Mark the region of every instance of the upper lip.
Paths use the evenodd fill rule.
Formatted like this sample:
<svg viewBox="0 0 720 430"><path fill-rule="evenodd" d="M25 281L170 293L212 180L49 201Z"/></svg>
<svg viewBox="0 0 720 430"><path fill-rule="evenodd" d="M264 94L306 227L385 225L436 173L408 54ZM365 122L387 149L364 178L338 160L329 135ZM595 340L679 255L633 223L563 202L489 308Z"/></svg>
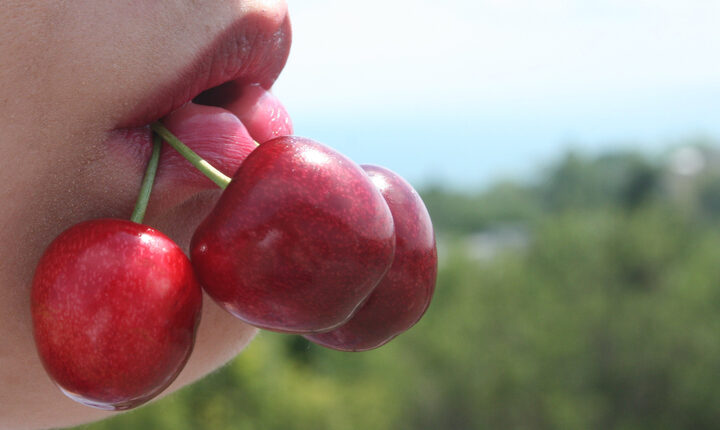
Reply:
<svg viewBox="0 0 720 430"><path fill-rule="evenodd" d="M129 116L122 120L117 128L137 127L152 123L187 103L204 91L230 81L237 81L241 84L259 84L267 89L271 87L286 63L291 43L291 29L288 15L278 23L260 15L252 15L240 19L218 34L210 44L196 56L196 60L181 71L176 79L163 85L150 95Z"/></svg>

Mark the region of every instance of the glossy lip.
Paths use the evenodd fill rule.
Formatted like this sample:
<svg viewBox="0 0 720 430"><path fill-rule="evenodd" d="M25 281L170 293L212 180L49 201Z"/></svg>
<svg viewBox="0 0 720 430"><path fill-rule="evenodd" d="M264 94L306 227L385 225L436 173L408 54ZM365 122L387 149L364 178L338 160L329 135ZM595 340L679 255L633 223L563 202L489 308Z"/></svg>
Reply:
<svg viewBox="0 0 720 430"><path fill-rule="evenodd" d="M120 121L116 129L124 129L144 126L156 121L192 100L204 91L234 80L242 85L259 84L269 90L286 63L291 43L291 29L289 17L286 13L279 21L259 14L254 14L238 20L216 37L213 42L198 55L195 61L179 73L178 78L161 87L138 104L127 117Z"/></svg>
<svg viewBox="0 0 720 430"><path fill-rule="evenodd" d="M287 61L291 40L291 31L289 18L286 12L280 16L268 17L261 13L245 16L218 34L206 48L198 50L195 60L176 73L177 78L160 85L146 97L139 98L121 117L116 126L109 129L105 143L110 159L124 171L126 177L140 180L152 148L152 135L149 124L162 118L186 104L203 92L227 82L235 82L241 85L258 84L267 89L271 87ZM199 173L183 158L167 145L163 145L158 169L147 217L159 215L187 201L200 192L218 188L212 182ZM246 157L239 142L227 139L227 127L210 130L205 139L184 142L192 149L230 177Z"/></svg>

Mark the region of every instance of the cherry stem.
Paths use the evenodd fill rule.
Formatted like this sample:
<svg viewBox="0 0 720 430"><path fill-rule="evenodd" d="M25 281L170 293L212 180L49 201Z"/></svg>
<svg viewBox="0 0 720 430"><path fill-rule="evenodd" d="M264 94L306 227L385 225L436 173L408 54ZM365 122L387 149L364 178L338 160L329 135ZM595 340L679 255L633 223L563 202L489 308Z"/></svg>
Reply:
<svg viewBox="0 0 720 430"><path fill-rule="evenodd" d="M136 223L141 224L144 218L148 204L152 188L157 171L162 140L159 135L154 134L152 151L141 186L133 213L130 218L131 221Z"/></svg>
<svg viewBox="0 0 720 430"><path fill-rule="evenodd" d="M161 137L202 173L221 188L225 189L232 179L225 175L209 163L188 147L159 122L155 122L150 125L151 129Z"/></svg>

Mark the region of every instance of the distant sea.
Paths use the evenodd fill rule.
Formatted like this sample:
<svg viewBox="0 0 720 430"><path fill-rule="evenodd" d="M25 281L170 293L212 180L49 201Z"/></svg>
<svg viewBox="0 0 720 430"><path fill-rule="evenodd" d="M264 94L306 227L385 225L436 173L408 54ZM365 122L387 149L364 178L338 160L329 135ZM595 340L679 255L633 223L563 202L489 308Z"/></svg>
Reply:
<svg viewBox="0 0 720 430"><path fill-rule="evenodd" d="M337 111L331 114L293 115L296 134L310 137L334 147L360 163L380 164L397 171L417 187L432 183L440 183L451 187L468 189L483 188L500 179L529 180L570 149L589 154L614 150L635 149L656 155L685 141L720 139L720 91L685 91L640 96L609 95L603 101L591 100L564 102L558 100L541 103L520 100L514 104L509 102L494 108L479 103L477 107L464 107L438 114L419 111L411 115L374 112Z"/></svg>

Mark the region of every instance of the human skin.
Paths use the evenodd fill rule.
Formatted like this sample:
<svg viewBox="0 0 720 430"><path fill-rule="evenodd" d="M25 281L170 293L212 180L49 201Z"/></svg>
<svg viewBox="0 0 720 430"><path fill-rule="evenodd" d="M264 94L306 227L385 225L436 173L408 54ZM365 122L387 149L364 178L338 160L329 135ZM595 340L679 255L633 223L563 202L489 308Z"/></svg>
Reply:
<svg viewBox="0 0 720 430"><path fill-rule="evenodd" d="M120 157L107 147L108 136L143 100L182 74L221 33L233 27L249 45L263 43L272 31L287 26L287 7L283 0L171 0L160 2L145 0L119 0L101 3L94 0L4 0L0 2L0 204L0 408L0 429L65 427L106 417L111 414L78 404L64 396L46 375L34 347L29 301L30 285L36 264L44 249L61 231L81 221L104 217L129 218L145 166L132 157ZM187 365L165 395L199 378L227 362L245 347L256 331L225 312L206 296L194 351ZM194 229L218 197L218 191L164 184L152 199L145 223L165 233L186 250ZM285 62L283 57L271 74L271 81ZM279 57L288 54L279 49Z"/></svg>

